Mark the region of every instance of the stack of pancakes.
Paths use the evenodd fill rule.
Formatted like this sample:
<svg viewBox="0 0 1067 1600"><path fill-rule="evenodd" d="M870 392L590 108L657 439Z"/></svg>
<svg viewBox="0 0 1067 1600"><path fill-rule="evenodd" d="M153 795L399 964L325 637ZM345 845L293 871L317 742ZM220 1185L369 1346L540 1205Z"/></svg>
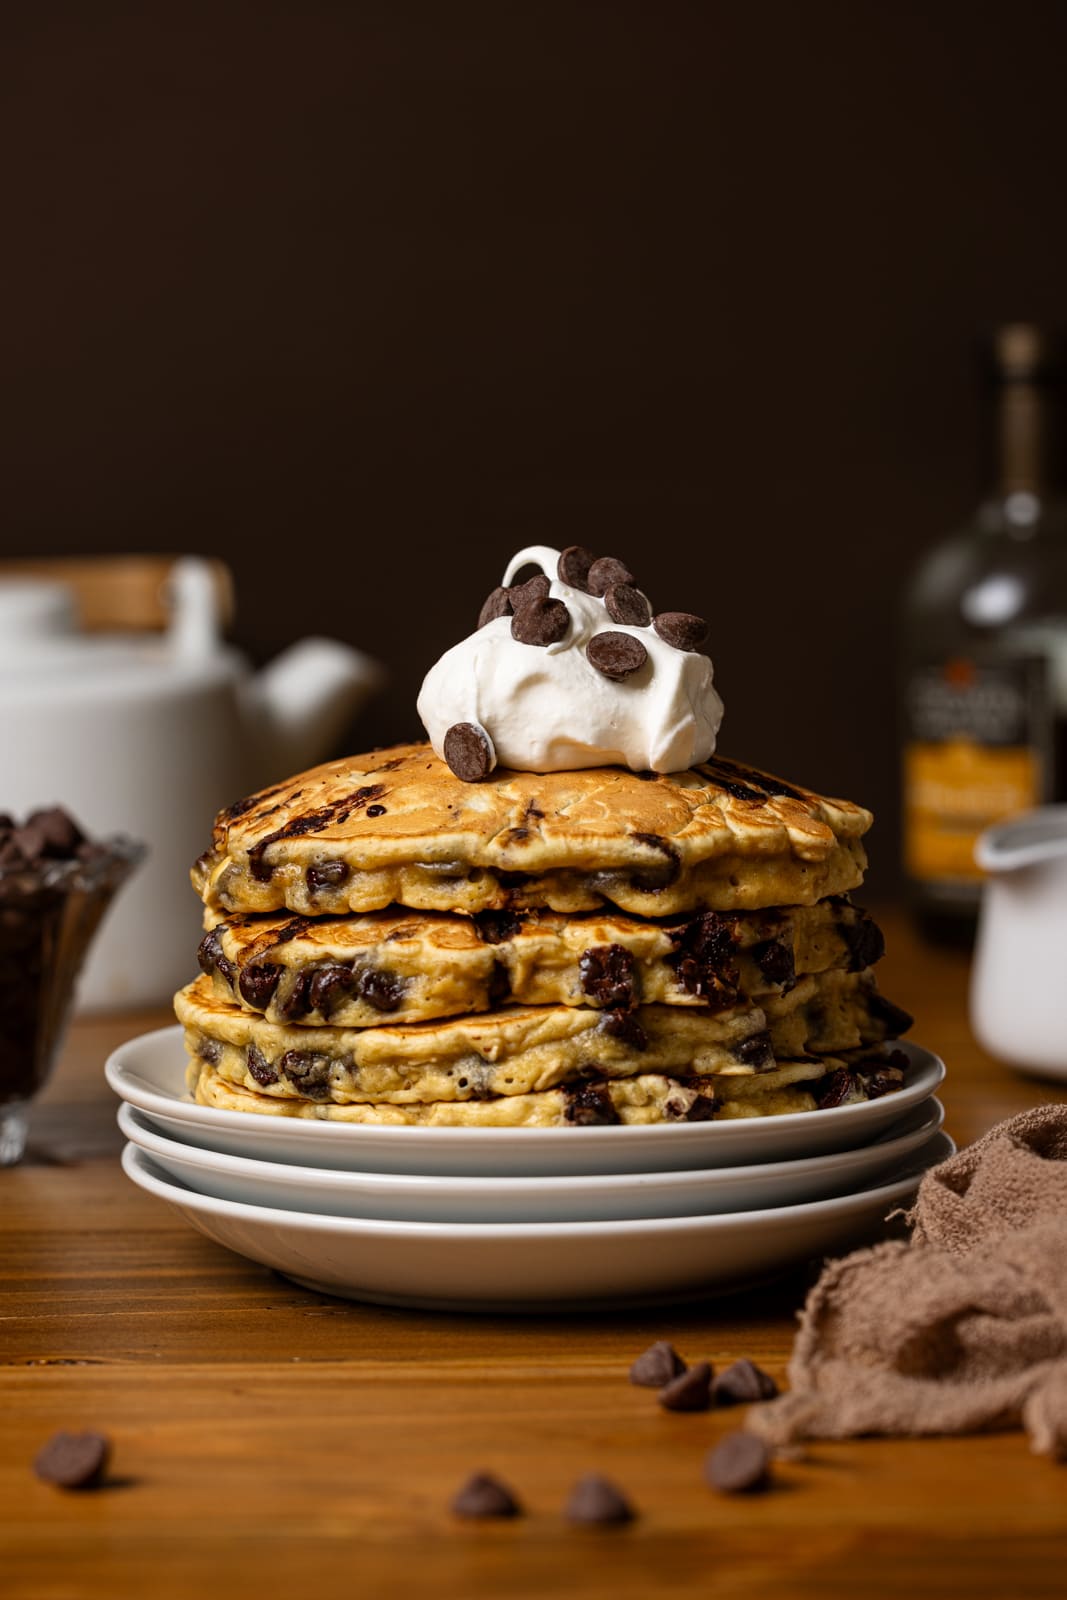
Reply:
<svg viewBox="0 0 1067 1600"><path fill-rule="evenodd" d="M796 1112L875 1097L901 1085L902 1057L879 1048L905 1030L911 1018L879 996L871 969L883 951L882 935L846 895L862 881L868 813L718 758L685 772L660 777L613 767L546 774L498 770L484 783L463 783L424 743L333 762L241 801L218 816L212 845L192 873L206 910L200 977L175 997L191 1060L190 1085L199 1103L240 1111L393 1124L516 1126L687 1121Z"/></svg>

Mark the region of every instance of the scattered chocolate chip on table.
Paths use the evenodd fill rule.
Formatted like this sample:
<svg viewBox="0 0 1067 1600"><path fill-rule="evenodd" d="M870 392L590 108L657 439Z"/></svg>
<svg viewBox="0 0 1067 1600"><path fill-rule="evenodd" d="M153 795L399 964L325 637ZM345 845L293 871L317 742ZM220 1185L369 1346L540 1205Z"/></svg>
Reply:
<svg viewBox="0 0 1067 1600"><path fill-rule="evenodd" d="M682 1412L706 1411L711 1405L711 1384L714 1371L708 1362L702 1361L694 1364L685 1371L668 1382L661 1390L658 1396L659 1405L667 1410Z"/></svg>
<svg viewBox="0 0 1067 1600"><path fill-rule="evenodd" d="M660 1340L655 1342L636 1358L629 1371L630 1381L633 1385L661 1389L687 1370L685 1362L669 1341Z"/></svg>
<svg viewBox="0 0 1067 1600"><path fill-rule="evenodd" d="M522 1508L517 1498L501 1480L488 1473L476 1473L465 1482L453 1498L451 1505L452 1512L459 1517L474 1519L511 1518L522 1514Z"/></svg>
<svg viewBox="0 0 1067 1600"><path fill-rule="evenodd" d="M34 1470L38 1478L62 1488L80 1490L100 1487L104 1479L110 1455L110 1442L106 1436L94 1431L73 1432L61 1431L55 1434L41 1447L34 1460Z"/></svg>
<svg viewBox="0 0 1067 1600"><path fill-rule="evenodd" d="M710 1486L723 1493L750 1493L762 1491L770 1485L772 1451L764 1440L753 1434L742 1432L735 1432L726 1435L708 1454L705 1464L705 1477Z"/></svg>
<svg viewBox="0 0 1067 1600"><path fill-rule="evenodd" d="M589 1525L622 1525L635 1519L635 1509L620 1489L607 1478L597 1474L588 1474L579 1479L571 1490L564 1507L564 1515L570 1523Z"/></svg>

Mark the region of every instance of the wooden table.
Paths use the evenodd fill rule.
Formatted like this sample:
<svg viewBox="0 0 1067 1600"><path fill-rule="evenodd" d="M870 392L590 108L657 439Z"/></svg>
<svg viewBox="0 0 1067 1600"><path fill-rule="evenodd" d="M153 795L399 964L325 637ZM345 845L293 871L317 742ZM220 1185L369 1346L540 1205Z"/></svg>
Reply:
<svg viewBox="0 0 1067 1600"><path fill-rule="evenodd" d="M122 1175L113 1101L101 1074L106 1051L158 1015L80 1022L33 1123L30 1159L0 1177L0 1594L44 1600L89 1596L358 1596L710 1596L1062 1595L1067 1584L1067 1469L1031 1455L1022 1434L930 1441L869 1440L811 1447L807 1460L781 1465L777 1491L753 1499L717 1497L701 1481L704 1452L739 1414L668 1415L625 1379L629 1361L655 1337L671 1336L686 1356L724 1363L746 1354L782 1377L806 1275L757 1294L679 1311L566 1318L476 1318L375 1309L309 1294L208 1242ZM966 959L919 946L899 917L885 917L891 942L882 987L917 1013L916 1036L948 1060L948 1128L960 1142L1058 1091L1013 1075L982 1054L966 1028ZM95 1493L65 1494L34 1479L30 1463L40 1442L57 1428L98 1427L113 1436L115 1484ZM587 1469L608 1473L634 1497L642 1516L624 1530L568 1529L558 1511L569 1485ZM530 1514L511 1524L457 1524L445 1509L451 1492L473 1468L496 1470L519 1490Z"/></svg>

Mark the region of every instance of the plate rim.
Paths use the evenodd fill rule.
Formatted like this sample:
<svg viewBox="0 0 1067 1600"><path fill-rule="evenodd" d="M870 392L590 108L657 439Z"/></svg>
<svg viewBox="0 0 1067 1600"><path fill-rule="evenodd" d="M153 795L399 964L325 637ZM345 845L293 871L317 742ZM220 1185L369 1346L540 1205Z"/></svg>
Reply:
<svg viewBox="0 0 1067 1600"><path fill-rule="evenodd" d="M883 1196L887 1205L910 1194L924 1174L957 1152L955 1141L941 1129L929 1141L947 1148L945 1154L918 1167L889 1184L855 1190L843 1195L792 1205L696 1216L567 1222L439 1223L341 1217L306 1211L291 1211L220 1199L187 1189L142 1167L151 1157L127 1141L120 1158L124 1172L137 1186L170 1204L238 1222L250 1222L291 1233L299 1229L358 1237L369 1233L384 1239L416 1239L438 1243L457 1235L467 1242L521 1241L547 1244L562 1237L567 1240L619 1238L636 1229L636 1237L647 1238L666 1227L687 1232L709 1229L713 1232L744 1225L801 1223L812 1217L831 1217L861 1201L873 1204Z"/></svg>
<svg viewBox="0 0 1067 1600"><path fill-rule="evenodd" d="M877 1154L891 1158L897 1143L912 1139L907 1153L919 1149L943 1130L946 1112L941 1101L932 1094L904 1114L916 1118L927 1108L923 1122L893 1137L846 1149L784 1160L746 1163L731 1167L711 1166L630 1173L613 1172L503 1175L478 1173L415 1174L324 1168L210 1150L187 1144L137 1120L149 1115L126 1101L118 1108L117 1121L124 1138L151 1156L160 1156L149 1141L164 1147L162 1159L171 1155L205 1171L238 1178L253 1176L283 1182L319 1183L327 1192L356 1193L363 1184L398 1194L408 1187L428 1196L482 1190L487 1198L501 1197L521 1199L549 1186L574 1187L583 1195L596 1196L623 1185L674 1190L699 1181L742 1181L755 1175L807 1177L816 1166Z"/></svg>
<svg viewBox="0 0 1067 1600"><path fill-rule="evenodd" d="M400 1126L368 1123L350 1124L313 1119L279 1118L288 1134L301 1139L371 1139L380 1145L413 1143L427 1149L455 1147L463 1139L476 1139L482 1146L543 1148L547 1136L564 1134L570 1143L599 1143L604 1147L642 1140L703 1143L711 1137L724 1145L742 1138L744 1129L751 1138L753 1120L762 1120L782 1130L826 1125L823 1119L860 1122L871 1106L883 1107L891 1100L902 1112L936 1094L947 1074L942 1057L913 1041L899 1040L892 1044L908 1053L918 1080L880 1099L806 1112L793 1112L763 1119L744 1118L688 1124L638 1124L572 1128L501 1128ZM124 1051L170 1042L183 1051L182 1025L174 1024L134 1036L113 1049L105 1063L106 1080L119 1099L151 1115L179 1116L188 1122L232 1131L259 1129L276 1121L258 1114L204 1106L157 1089L140 1077L142 1088L128 1080L140 1076L121 1059Z"/></svg>

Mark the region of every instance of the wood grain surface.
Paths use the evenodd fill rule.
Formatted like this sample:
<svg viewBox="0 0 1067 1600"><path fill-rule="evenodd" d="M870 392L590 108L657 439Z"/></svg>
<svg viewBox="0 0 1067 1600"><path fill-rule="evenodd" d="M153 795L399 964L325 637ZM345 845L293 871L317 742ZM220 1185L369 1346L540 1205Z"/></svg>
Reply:
<svg viewBox="0 0 1067 1600"><path fill-rule="evenodd" d="M625 1379L629 1361L655 1337L671 1337L689 1359L753 1357L782 1379L810 1268L757 1293L663 1313L518 1319L419 1314L344 1303L308 1293L210 1243L125 1179L102 1060L117 1041L163 1019L151 1015L80 1021L35 1115L28 1161L0 1178L0 1593L22 1600L117 1596L566 1596L1043 1596L1062 1595L1067 1554L1067 1469L1031 1455L1021 1433L933 1441L869 1440L813 1446L804 1459L780 1464L774 1492L753 1498L716 1496L701 1480L704 1454L740 1414L669 1415ZM1007 1114L1061 1095L1056 1086L1028 1081L986 1058L967 1031L965 957L919 946L899 917L884 917L891 944L882 986L916 1013L915 1037L946 1057L948 1130L965 1143ZM34 1479L32 1456L55 1428L103 1429L114 1439L113 1481L98 1492L64 1493ZM568 1529L559 1510L573 1479L591 1469L616 1479L641 1511L624 1529ZM460 1524L447 1513L449 1496L470 1471L493 1469L514 1486L529 1514L509 1524Z"/></svg>

